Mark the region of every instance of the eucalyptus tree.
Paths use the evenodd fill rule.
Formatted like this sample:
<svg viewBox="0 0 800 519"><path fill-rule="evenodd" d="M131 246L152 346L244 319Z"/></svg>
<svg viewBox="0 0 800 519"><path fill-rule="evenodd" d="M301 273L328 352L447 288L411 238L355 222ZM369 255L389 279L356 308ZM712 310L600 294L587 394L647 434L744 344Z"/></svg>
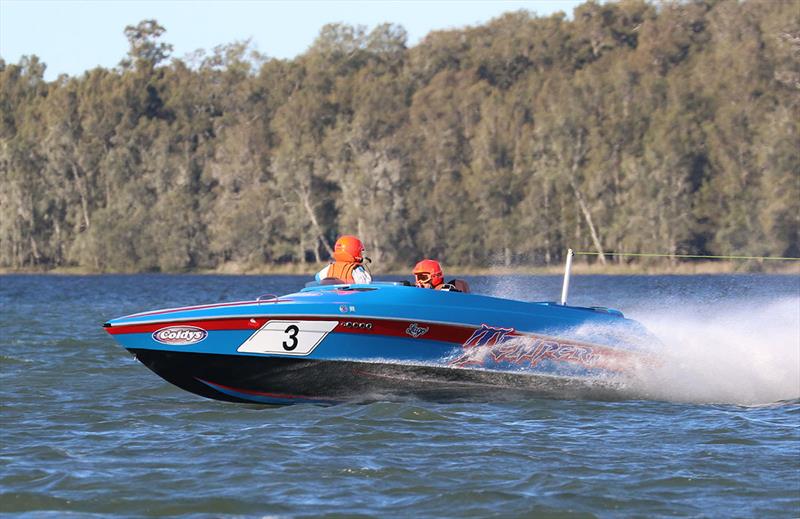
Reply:
<svg viewBox="0 0 800 519"><path fill-rule="evenodd" d="M46 161L39 148L43 129L37 122L41 116L42 105L49 89L43 78L46 66L35 56L23 56L18 64L7 65L0 73L0 106L4 107L0 132L0 255L4 264L19 268L46 263L50 260L42 254L42 235L49 226L45 223L46 209L40 201L45 195L46 185L40 173Z"/></svg>

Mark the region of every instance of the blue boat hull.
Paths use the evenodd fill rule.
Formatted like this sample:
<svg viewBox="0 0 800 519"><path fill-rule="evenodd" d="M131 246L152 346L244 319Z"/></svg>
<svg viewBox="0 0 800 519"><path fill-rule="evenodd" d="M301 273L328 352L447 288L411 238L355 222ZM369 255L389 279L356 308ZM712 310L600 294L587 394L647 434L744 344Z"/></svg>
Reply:
<svg viewBox="0 0 800 519"><path fill-rule="evenodd" d="M413 397L440 401L512 398L532 395L563 398L618 398L627 373L648 361L647 345L652 339L638 324L611 310L568 307L546 303L528 303L457 293L445 293L400 286L374 284L315 288L264 301L229 303L143 313L112 320L105 325L110 334L146 366L170 383L201 396L227 401L274 404L309 402L319 403Z"/></svg>

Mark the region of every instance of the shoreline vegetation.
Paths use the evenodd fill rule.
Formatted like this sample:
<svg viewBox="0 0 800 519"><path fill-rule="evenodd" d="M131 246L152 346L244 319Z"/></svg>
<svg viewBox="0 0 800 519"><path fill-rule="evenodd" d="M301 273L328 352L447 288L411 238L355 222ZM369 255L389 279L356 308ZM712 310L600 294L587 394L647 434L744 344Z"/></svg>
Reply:
<svg viewBox="0 0 800 519"><path fill-rule="evenodd" d="M45 64L32 54L11 65L0 58L0 268L2 272L108 272L309 273L329 258L338 235L357 234L375 262L376 274L405 273L422 257L437 258L449 273L561 273L565 251L672 254L672 259L575 260L575 273L699 273L797 270L774 261L723 263L683 262L678 255L800 257L800 118L797 0L624 0L581 4L569 19L563 12L543 18L524 10L508 12L482 25L433 32L411 47L404 27L389 23L371 28L329 23L303 55L286 61L259 54L247 40L175 57L167 29L152 19L119 29L130 48L118 66L45 81Z"/></svg>
<svg viewBox="0 0 800 519"><path fill-rule="evenodd" d="M571 271L573 275L700 275L758 273L793 275L800 275L800 261L701 261L672 263L663 260L658 262L638 263L609 263L605 265L595 262L591 263L577 261L573 262ZM322 268L322 263L300 263L261 265L245 265L233 263L226 263L215 269L197 269L160 272L125 271L111 272L95 271L83 267L37 268L13 269L0 267L0 276L19 274L69 275L147 274L226 275L306 275L311 277ZM490 266L445 266L446 276L495 276L518 275L564 275L564 264L547 266L519 265L508 267L500 265ZM378 281L381 276L410 276L411 266L405 267L390 265L382 269L372 267L373 275Z"/></svg>

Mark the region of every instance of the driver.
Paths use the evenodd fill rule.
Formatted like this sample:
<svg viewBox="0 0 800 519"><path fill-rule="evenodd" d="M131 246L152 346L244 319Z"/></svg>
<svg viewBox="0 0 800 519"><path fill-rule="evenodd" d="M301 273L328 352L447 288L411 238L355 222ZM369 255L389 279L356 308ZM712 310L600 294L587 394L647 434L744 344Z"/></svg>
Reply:
<svg viewBox="0 0 800 519"><path fill-rule="evenodd" d="M356 236L348 235L344 235L337 240L334 247L333 261L316 274L315 279L318 281L331 278L340 280L345 283L360 283L367 284L372 282L372 277L364 262L370 260L364 256L364 248L363 244Z"/></svg>
<svg viewBox="0 0 800 519"><path fill-rule="evenodd" d="M459 292L469 292L468 284L464 281L455 279L445 284L442 268L438 261L429 259L424 259L416 264L412 272L415 277L415 283L417 287L424 288L432 288L437 290L441 290Z"/></svg>

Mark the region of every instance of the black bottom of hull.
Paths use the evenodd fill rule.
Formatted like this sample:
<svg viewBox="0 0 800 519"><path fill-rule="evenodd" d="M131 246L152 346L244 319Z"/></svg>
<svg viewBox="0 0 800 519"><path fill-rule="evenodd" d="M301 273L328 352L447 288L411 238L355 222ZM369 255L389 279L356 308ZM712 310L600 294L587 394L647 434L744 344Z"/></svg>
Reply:
<svg viewBox="0 0 800 519"><path fill-rule="evenodd" d="M233 402L283 404L307 402L334 403L349 401L371 401L411 397L438 402L506 400L535 397L616 400L633 396L625 395L619 381L586 379L419 365L316 360L293 358L198 354L139 349L130 349L138 360L167 381L187 391L209 398Z"/></svg>

